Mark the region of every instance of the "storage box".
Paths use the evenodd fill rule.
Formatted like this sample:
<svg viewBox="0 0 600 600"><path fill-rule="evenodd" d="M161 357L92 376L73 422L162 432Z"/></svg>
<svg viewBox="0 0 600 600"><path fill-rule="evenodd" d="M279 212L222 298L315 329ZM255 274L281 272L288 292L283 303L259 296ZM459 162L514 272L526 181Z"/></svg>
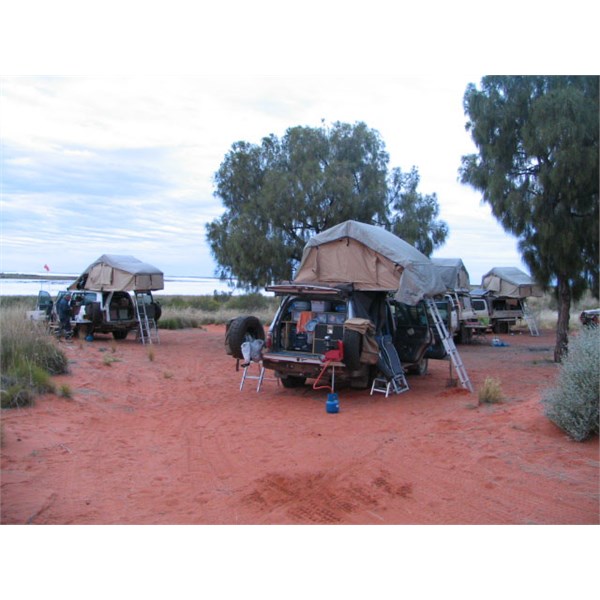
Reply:
<svg viewBox="0 0 600 600"><path fill-rule="evenodd" d="M346 315L341 313L327 313L327 318L326 322L329 324L333 324L342 325L346 319Z"/></svg>
<svg viewBox="0 0 600 600"><path fill-rule="evenodd" d="M340 340L343 339L343 326L337 325L317 324L315 331L315 338L325 339L325 337L329 337L332 339Z"/></svg>
<svg viewBox="0 0 600 600"><path fill-rule="evenodd" d="M311 301L311 310L314 312L325 312L329 310L330 310L331 301Z"/></svg>
<svg viewBox="0 0 600 600"><path fill-rule="evenodd" d="M297 311L307 311L311 310L311 303L308 301L299 300L295 300L292 304L292 310Z"/></svg>

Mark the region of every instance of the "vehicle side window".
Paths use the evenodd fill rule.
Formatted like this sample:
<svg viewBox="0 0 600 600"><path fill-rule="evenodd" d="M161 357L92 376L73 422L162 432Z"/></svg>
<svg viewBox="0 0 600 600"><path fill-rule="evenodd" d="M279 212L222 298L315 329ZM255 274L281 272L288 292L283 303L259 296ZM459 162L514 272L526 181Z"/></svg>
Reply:
<svg viewBox="0 0 600 600"><path fill-rule="evenodd" d="M394 308L395 318L398 325L413 325L428 326L428 321L425 305L422 302L415 306L399 303L393 303Z"/></svg>
<svg viewBox="0 0 600 600"><path fill-rule="evenodd" d="M426 307L423 302L419 302L415 308L417 316L418 322L421 325L426 326L429 324Z"/></svg>
<svg viewBox="0 0 600 600"><path fill-rule="evenodd" d="M484 300L473 299L472 303L473 309L476 310L485 310L486 308L486 304Z"/></svg>
<svg viewBox="0 0 600 600"><path fill-rule="evenodd" d="M442 301L440 302L436 302L436 305L440 314L440 315L443 320L447 320L449 311L449 303L446 301Z"/></svg>

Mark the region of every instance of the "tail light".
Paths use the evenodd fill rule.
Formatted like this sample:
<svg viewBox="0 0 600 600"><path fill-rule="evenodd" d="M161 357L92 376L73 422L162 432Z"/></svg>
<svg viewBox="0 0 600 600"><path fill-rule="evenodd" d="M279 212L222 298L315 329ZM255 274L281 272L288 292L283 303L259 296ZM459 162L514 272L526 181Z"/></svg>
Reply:
<svg viewBox="0 0 600 600"><path fill-rule="evenodd" d="M265 344L266 349L269 350L272 348L272 333L269 331L267 334Z"/></svg>

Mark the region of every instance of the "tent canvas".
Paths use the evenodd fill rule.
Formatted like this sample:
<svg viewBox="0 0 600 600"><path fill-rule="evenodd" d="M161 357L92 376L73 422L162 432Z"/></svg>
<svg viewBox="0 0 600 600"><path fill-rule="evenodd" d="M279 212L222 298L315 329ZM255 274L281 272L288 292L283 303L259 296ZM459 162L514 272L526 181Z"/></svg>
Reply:
<svg viewBox="0 0 600 600"><path fill-rule="evenodd" d="M164 288L164 277L162 271L152 265L143 262L132 256L126 255L113 255L105 254L89 265L86 269L68 289L72 290L81 289L97 291L145 291L160 290Z"/></svg>
<svg viewBox="0 0 600 600"><path fill-rule="evenodd" d="M470 279L469 274L463 262L460 258L432 258L431 260L438 272L447 289L451 291L470 291Z"/></svg>
<svg viewBox="0 0 600 600"><path fill-rule="evenodd" d="M446 292L446 288L430 260L410 244L383 228L350 220L339 224L318 234L309 240L304 248L302 258L293 283L308 283L328 285L336 285L352 282L354 289L364 291L386 291L395 292L396 299L407 304L414 305L425 296L432 296Z"/></svg>
<svg viewBox="0 0 600 600"><path fill-rule="evenodd" d="M514 267L495 267L482 277L481 287L485 290L492 293L496 296L515 298L540 297L544 294L541 287L533 281L531 277L519 269Z"/></svg>

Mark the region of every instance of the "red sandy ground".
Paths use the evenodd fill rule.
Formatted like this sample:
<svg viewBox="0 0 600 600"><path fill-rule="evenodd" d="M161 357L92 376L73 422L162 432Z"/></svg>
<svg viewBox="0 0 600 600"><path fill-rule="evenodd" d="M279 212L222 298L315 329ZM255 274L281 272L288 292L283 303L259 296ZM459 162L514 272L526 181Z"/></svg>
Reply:
<svg viewBox="0 0 600 600"><path fill-rule="evenodd" d="M202 330L160 331L160 344L144 347L133 339L115 343L108 337L62 345L70 360L70 374L56 378L57 388L66 383L73 393L70 399L49 395L38 399L32 408L2 411L3 433L2 445L1 522L7 524L599 524L598 439L576 444L544 416L540 402L542 390L553 382L557 367L552 361L553 332L545 331L538 338L527 335L499 336L509 347L491 347L491 338L458 348L476 393L449 386L449 362L431 361L427 376L409 376L410 391L388 397L359 390L339 389L340 413L330 415L325 409L327 390L315 391L310 387L288 390L268 380L257 394L254 380L239 391L241 373L224 350L224 326L210 326ZM499 379L506 398L501 404L479 405L477 392L488 375Z"/></svg>

